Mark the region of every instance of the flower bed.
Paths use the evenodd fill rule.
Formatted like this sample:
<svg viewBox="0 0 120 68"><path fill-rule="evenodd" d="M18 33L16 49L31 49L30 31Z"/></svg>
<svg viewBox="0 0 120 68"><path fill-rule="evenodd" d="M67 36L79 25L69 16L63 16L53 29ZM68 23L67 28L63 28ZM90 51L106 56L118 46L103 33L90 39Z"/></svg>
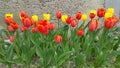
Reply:
<svg viewBox="0 0 120 68"><path fill-rule="evenodd" d="M116 68L120 66L120 52L119 48L120 40L120 35L115 33L117 29L116 25L119 20L119 18L118 17L114 15L114 8L108 8L107 10L103 8L99 8L96 12L96 10L91 10L89 15L90 19L89 23L85 20L87 20L87 15L82 13L83 12L77 12L74 18L66 14L63 14L61 10L56 11L56 20L59 22L54 23L54 22L50 20L50 14L43 14L44 19L40 20L39 20L37 15L33 15L32 17L28 16L28 15L25 11L21 11L20 14L20 18L22 23L20 26L13 18L13 14L6 14L5 17L5 21L7 25L7 29L2 29L0 33L0 62L5 64L9 66L10 68L14 64L17 66L21 66L26 68L30 68L33 63L35 63L34 59L38 60L36 67L45 68L72 68L72 67L76 68L91 67L95 68L102 67L116 67ZM104 19L103 26L99 27L99 21L100 19ZM3 35L9 37L7 38L11 41L9 42L4 41Z"/></svg>

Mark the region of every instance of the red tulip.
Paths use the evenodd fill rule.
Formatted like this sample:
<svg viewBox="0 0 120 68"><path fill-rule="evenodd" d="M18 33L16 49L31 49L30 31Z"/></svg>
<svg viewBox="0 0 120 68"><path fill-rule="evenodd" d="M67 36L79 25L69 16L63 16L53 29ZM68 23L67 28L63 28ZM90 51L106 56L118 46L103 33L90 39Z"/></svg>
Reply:
<svg viewBox="0 0 120 68"><path fill-rule="evenodd" d="M90 31L95 32L97 30L98 26L98 20L94 19L90 21L89 25L89 29Z"/></svg>
<svg viewBox="0 0 120 68"><path fill-rule="evenodd" d="M90 13L89 17L92 19L96 16L94 13Z"/></svg>
<svg viewBox="0 0 120 68"><path fill-rule="evenodd" d="M8 29L9 32L14 32L16 30L11 26L9 24Z"/></svg>
<svg viewBox="0 0 120 68"><path fill-rule="evenodd" d="M10 26L15 30L18 29L18 23L17 22L13 22L11 24L10 22Z"/></svg>
<svg viewBox="0 0 120 68"><path fill-rule="evenodd" d="M97 16L101 18L102 17L104 17L106 10L103 8L99 8L97 12Z"/></svg>
<svg viewBox="0 0 120 68"><path fill-rule="evenodd" d="M32 27L32 31L33 33L37 32L37 28L36 27Z"/></svg>
<svg viewBox="0 0 120 68"><path fill-rule="evenodd" d="M106 19L105 18L104 24L105 28L110 29L114 27L118 21L118 17L117 16L113 16L111 17L110 17Z"/></svg>
<svg viewBox="0 0 120 68"><path fill-rule="evenodd" d="M27 15L26 11L21 11L20 13L20 17L23 18L27 17Z"/></svg>
<svg viewBox="0 0 120 68"><path fill-rule="evenodd" d="M54 39L56 43L56 44L60 44L62 41L62 36L60 35L55 35Z"/></svg>
<svg viewBox="0 0 120 68"><path fill-rule="evenodd" d="M55 23L51 23L50 26L50 30L54 30L55 28Z"/></svg>
<svg viewBox="0 0 120 68"><path fill-rule="evenodd" d="M76 19L80 20L82 16L82 12L77 12L76 15Z"/></svg>
<svg viewBox="0 0 120 68"><path fill-rule="evenodd" d="M84 30L85 29L81 28L77 31L77 35L80 36L84 36Z"/></svg>
<svg viewBox="0 0 120 68"><path fill-rule="evenodd" d="M27 30L27 27L25 26L20 26L21 33L22 32L23 32Z"/></svg>
<svg viewBox="0 0 120 68"><path fill-rule="evenodd" d="M77 24L78 20L76 19L72 19L70 24L71 24L72 27L75 27Z"/></svg>
<svg viewBox="0 0 120 68"><path fill-rule="evenodd" d="M59 20L62 16L62 11L60 10L58 10L56 14L56 16Z"/></svg>
<svg viewBox="0 0 120 68"><path fill-rule="evenodd" d="M69 24L71 23L72 19L73 18L69 16L66 20L66 23Z"/></svg>
<svg viewBox="0 0 120 68"><path fill-rule="evenodd" d="M25 18L23 21L23 25L27 27L29 27L34 24L33 23L34 21L30 18Z"/></svg>
<svg viewBox="0 0 120 68"><path fill-rule="evenodd" d="M14 36L9 36L9 38L10 42L14 42Z"/></svg>

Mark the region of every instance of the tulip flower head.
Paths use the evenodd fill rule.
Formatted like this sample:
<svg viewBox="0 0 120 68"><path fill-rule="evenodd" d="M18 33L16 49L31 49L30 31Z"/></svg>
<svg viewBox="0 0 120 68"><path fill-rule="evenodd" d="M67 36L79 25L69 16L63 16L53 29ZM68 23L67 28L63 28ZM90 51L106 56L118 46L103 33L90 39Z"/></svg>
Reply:
<svg viewBox="0 0 120 68"><path fill-rule="evenodd" d="M60 35L55 35L54 39L56 43L56 44L60 44L62 41L62 36Z"/></svg>
<svg viewBox="0 0 120 68"><path fill-rule="evenodd" d="M68 15L64 14L64 16L63 14L61 19L63 20L61 21L65 23L67 18L68 18Z"/></svg>
<svg viewBox="0 0 120 68"><path fill-rule="evenodd" d="M9 17L13 18L13 14L8 13L4 15L6 16L4 17Z"/></svg>
<svg viewBox="0 0 120 68"><path fill-rule="evenodd" d="M81 19L82 21L86 21L87 19L87 14L83 14Z"/></svg>
<svg viewBox="0 0 120 68"><path fill-rule="evenodd" d="M76 19L80 20L82 16L82 12L77 12L76 15Z"/></svg>
<svg viewBox="0 0 120 68"><path fill-rule="evenodd" d="M106 18L104 19L111 17L112 17L113 14L109 12L106 12L104 17Z"/></svg>
<svg viewBox="0 0 120 68"><path fill-rule="evenodd" d="M32 31L33 33L37 32L37 28L36 27L32 27Z"/></svg>
<svg viewBox="0 0 120 68"><path fill-rule="evenodd" d="M70 24L73 28L74 27L77 25L78 21L77 19L72 19Z"/></svg>
<svg viewBox="0 0 120 68"><path fill-rule="evenodd" d="M94 19L90 21L89 26L89 30L93 32L95 32L98 28L98 24L99 24L97 19Z"/></svg>
<svg viewBox="0 0 120 68"><path fill-rule="evenodd" d="M37 15L33 15L32 18L34 21L35 22L39 21L38 20L38 16Z"/></svg>
<svg viewBox="0 0 120 68"><path fill-rule="evenodd" d="M89 16L92 20L96 15L96 10L90 10L90 15Z"/></svg>
<svg viewBox="0 0 120 68"><path fill-rule="evenodd" d="M14 32L16 30L11 26L9 24L8 29L9 32Z"/></svg>
<svg viewBox="0 0 120 68"><path fill-rule="evenodd" d="M104 22L104 27L108 29L110 29L114 27L118 21L118 17L116 16L111 16L113 17L106 18Z"/></svg>
<svg viewBox="0 0 120 68"><path fill-rule="evenodd" d="M48 14L44 13L43 16L44 20L45 20L49 21L50 19L50 14Z"/></svg>
<svg viewBox="0 0 120 68"><path fill-rule="evenodd" d="M14 42L15 38L14 40L14 36L9 36L9 38L10 42Z"/></svg>
<svg viewBox="0 0 120 68"><path fill-rule="evenodd" d="M77 30L77 35L81 37L84 36L84 29L83 28L79 28L81 29Z"/></svg>
<svg viewBox="0 0 120 68"><path fill-rule="evenodd" d="M62 11L60 10L58 10L56 14L56 16L59 20L62 16Z"/></svg>
<svg viewBox="0 0 120 68"><path fill-rule="evenodd" d="M54 30L55 28L55 23L51 23L49 28L50 30Z"/></svg>
<svg viewBox="0 0 120 68"><path fill-rule="evenodd" d="M69 24L70 24L73 18L69 16L66 20L66 23Z"/></svg>
<svg viewBox="0 0 120 68"><path fill-rule="evenodd" d="M108 12L113 14L114 12L114 8L108 8L107 11Z"/></svg>
<svg viewBox="0 0 120 68"><path fill-rule="evenodd" d="M97 15L99 18L104 17L106 10L103 8L99 8L97 11Z"/></svg>

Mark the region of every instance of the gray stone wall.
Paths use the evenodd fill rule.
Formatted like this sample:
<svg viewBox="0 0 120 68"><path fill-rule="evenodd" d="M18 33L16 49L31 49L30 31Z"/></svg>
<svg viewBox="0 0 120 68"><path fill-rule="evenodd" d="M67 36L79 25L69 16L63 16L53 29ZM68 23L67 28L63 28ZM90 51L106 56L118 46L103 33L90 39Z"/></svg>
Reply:
<svg viewBox="0 0 120 68"><path fill-rule="evenodd" d="M96 9L100 7L103 7L103 1L105 0L0 0L0 23L1 23L0 25L3 25L4 21L4 14L7 13L13 13L14 15L14 19L17 21L19 21L19 13L22 9L23 10L27 11L29 15L37 14L42 20L42 14L44 13L48 13L52 14L52 19L56 18L55 17L55 12L59 9L60 9L65 13L69 15L70 15L74 16L77 11L81 11L85 13L89 13L89 10L92 9Z"/></svg>

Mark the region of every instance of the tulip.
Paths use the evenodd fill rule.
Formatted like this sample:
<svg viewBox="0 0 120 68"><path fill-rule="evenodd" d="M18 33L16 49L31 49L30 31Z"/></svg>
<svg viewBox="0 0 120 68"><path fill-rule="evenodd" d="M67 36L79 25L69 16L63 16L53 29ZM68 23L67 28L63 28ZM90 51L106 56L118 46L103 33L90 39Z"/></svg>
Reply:
<svg viewBox="0 0 120 68"><path fill-rule="evenodd" d="M14 32L16 30L11 26L9 24L8 29L9 32Z"/></svg>
<svg viewBox="0 0 120 68"><path fill-rule="evenodd" d="M95 32L98 28L98 20L94 19L90 21L89 26L89 30L93 32Z"/></svg>
<svg viewBox="0 0 120 68"><path fill-rule="evenodd" d="M97 16L101 18L102 17L104 17L106 10L103 8L99 8L97 12Z"/></svg>
<svg viewBox="0 0 120 68"><path fill-rule="evenodd" d="M13 14L7 13L9 14L5 14L5 17L9 17L13 18Z"/></svg>
<svg viewBox="0 0 120 68"><path fill-rule="evenodd" d="M90 15L89 16L91 19L95 17L96 15L96 10L90 10Z"/></svg>
<svg viewBox="0 0 120 68"><path fill-rule="evenodd" d="M18 29L18 23L17 22L13 22L11 24L10 22L10 26L15 30Z"/></svg>
<svg viewBox="0 0 120 68"><path fill-rule="evenodd" d="M77 25L78 20L76 19L72 19L70 24L73 28L74 27Z"/></svg>
<svg viewBox="0 0 120 68"><path fill-rule="evenodd" d="M55 28L55 23L51 23L50 26L50 30L54 30Z"/></svg>
<svg viewBox="0 0 120 68"><path fill-rule="evenodd" d="M84 37L84 29L83 28L79 28L81 29L77 30L77 35L82 37L83 35Z"/></svg>
<svg viewBox="0 0 120 68"><path fill-rule="evenodd" d="M20 19L28 17L27 16L27 15L26 11L21 11L19 15L20 15Z"/></svg>
<svg viewBox="0 0 120 68"><path fill-rule="evenodd" d="M69 24L71 23L72 19L73 18L69 16L66 20L66 23Z"/></svg>
<svg viewBox="0 0 120 68"><path fill-rule="evenodd" d="M9 17L5 17L5 21L7 25L11 25L9 24L13 22L13 18Z"/></svg>
<svg viewBox="0 0 120 68"><path fill-rule="evenodd" d="M106 12L104 17L106 18L104 19L111 17L112 17L113 14L109 12Z"/></svg>
<svg viewBox="0 0 120 68"><path fill-rule="evenodd" d="M32 27L32 31L33 33L37 32L37 28L36 27Z"/></svg>
<svg viewBox="0 0 120 68"><path fill-rule="evenodd" d="M14 40L14 36L9 36L9 38L10 42L14 42L15 38Z"/></svg>
<svg viewBox="0 0 120 68"><path fill-rule="evenodd" d="M82 12L77 12L76 15L76 19L80 20L82 16Z"/></svg>
<svg viewBox="0 0 120 68"><path fill-rule="evenodd" d="M108 29L110 29L114 27L118 21L118 17L116 16L111 16L113 17L106 18L104 22L104 27Z"/></svg>
<svg viewBox="0 0 120 68"><path fill-rule="evenodd" d="M20 29L22 33L23 32L27 30L27 27L22 25L21 27L20 25Z"/></svg>
<svg viewBox="0 0 120 68"><path fill-rule="evenodd" d="M62 16L62 11L60 10L58 10L56 14L56 16L59 20Z"/></svg>
<svg viewBox="0 0 120 68"><path fill-rule="evenodd" d="M83 20L81 21L86 21L87 19L87 15L85 14L83 14L81 19Z"/></svg>
<svg viewBox="0 0 120 68"><path fill-rule="evenodd" d="M61 20L62 18L62 22L66 22L66 20L68 17L68 15L65 14L64 16L63 14Z"/></svg>
<svg viewBox="0 0 120 68"><path fill-rule="evenodd" d="M108 8L107 11L108 12L113 14L114 12L114 8Z"/></svg>
<svg viewBox="0 0 120 68"><path fill-rule="evenodd" d="M62 36L60 35L55 35L54 39L56 43L56 44L60 44L62 41Z"/></svg>
<svg viewBox="0 0 120 68"><path fill-rule="evenodd" d="M39 21L38 20L38 16L37 15L33 15L32 18L34 21L35 22Z"/></svg>
<svg viewBox="0 0 120 68"><path fill-rule="evenodd" d="M23 21L23 25L27 27L30 27L33 23L33 19L29 18L25 18Z"/></svg>
<svg viewBox="0 0 120 68"><path fill-rule="evenodd" d="M44 20L45 20L49 21L50 19L50 14L48 14L44 13L43 16Z"/></svg>

